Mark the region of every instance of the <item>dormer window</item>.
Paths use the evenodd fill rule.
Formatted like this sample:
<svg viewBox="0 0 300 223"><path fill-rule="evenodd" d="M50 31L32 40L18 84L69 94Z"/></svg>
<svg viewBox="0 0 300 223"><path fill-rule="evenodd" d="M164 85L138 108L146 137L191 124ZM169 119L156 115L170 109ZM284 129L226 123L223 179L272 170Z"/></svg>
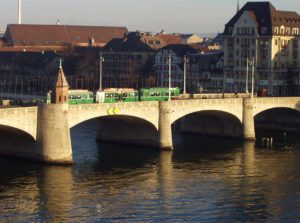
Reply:
<svg viewBox="0 0 300 223"><path fill-rule="evenodd" d="M233 27L229 27L229 34L232 34L233 31Z"/></svg>
<svg viewBox="0 0 300 223"><path fill-rule="evenodd" d="M261 30L261 34L263 35L267 34L267 27L262 27Z"/></svg>

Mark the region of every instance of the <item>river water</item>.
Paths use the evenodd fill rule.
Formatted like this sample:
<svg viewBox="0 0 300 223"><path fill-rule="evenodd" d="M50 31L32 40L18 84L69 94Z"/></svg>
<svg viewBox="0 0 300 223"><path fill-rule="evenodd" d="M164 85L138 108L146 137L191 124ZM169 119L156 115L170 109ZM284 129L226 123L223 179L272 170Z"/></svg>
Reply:
<svg viewBox="0 0 300 223"><path fill-rule="evenodd" d="M52 166L0 157L0 222L300 222L300 144L297 140L298 135L288 135L284 142L279 138L274 140L274 148L264 148L258 144L227 139L215 138L206 138L197 136L174 134L174 151L161 151L117 145L99 144L95 142L96 131L91 123L86 123L72 129L71 133L75 166Z"/></svg>

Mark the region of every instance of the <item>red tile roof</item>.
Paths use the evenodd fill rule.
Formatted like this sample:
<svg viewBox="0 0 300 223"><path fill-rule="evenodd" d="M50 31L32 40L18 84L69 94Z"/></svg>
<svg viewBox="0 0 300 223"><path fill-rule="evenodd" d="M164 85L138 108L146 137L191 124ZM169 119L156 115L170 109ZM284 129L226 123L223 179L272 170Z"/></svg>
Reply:
<svg viewBox="0 0 300 223"><path fill-rule="evenodd" d="M163 40L164 40L165 43L170 44L183 44L185 43L181 35L177 34L160 34L156 36L158 37Z"/></svg>
<svg viewBox="0 0 300 223"><path fill-rule="evenodd" d="M5 39L9 42L11 46L64 46L69 44L74 45L88 45L94 41L94 45L102 46L114 38L120 38L129 32L126 27L111 27L89 26L56 25L40 25L12 24L8 26L5 35Z"/></svg>

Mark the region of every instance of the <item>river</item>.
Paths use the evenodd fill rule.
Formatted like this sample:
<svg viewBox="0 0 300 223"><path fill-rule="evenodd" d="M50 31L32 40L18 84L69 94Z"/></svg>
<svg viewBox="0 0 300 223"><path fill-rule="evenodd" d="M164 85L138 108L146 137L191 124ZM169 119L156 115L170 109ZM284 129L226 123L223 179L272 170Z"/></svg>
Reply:
<svg viewBox="0 0 300 223"><path fill-rule="evenodd" d="M298 135L288 135L284 143L280 136L274 139L274 148L264 148L258 143L228 139L203 137L174 133L174 151L161 151L121 145L97 144L95 140L96 128L91 121L76 127L71 130L73 153L75 166L54 166L0 157L0 216L1 222L300 222L300 140L297 139Z"/></svg>

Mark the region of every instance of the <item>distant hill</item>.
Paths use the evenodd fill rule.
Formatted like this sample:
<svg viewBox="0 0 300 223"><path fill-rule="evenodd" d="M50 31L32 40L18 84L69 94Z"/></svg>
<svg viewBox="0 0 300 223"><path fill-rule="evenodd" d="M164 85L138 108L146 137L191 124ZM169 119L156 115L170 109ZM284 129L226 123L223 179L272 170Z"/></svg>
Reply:
<svg viewBox="0 0 300 223"><path fill-rule="evenodd" d="M199 35L200 37L207 38L213 38L217 36L219 34L217 33L198 33L200 34L196 34Z"/></svg>

